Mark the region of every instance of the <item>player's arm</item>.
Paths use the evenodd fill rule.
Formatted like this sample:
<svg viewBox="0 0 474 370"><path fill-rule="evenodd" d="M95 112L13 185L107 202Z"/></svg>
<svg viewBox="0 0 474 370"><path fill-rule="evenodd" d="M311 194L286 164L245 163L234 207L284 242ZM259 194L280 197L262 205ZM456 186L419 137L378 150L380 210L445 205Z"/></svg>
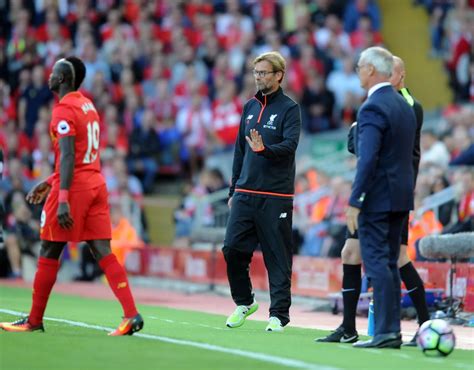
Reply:
<svg viewBox="0 0 474 370"><path fill-rule="evenodd" d="M69 191L72 181L74 169L75 149L75 136L64 136L59 139L60 159L60 189L58 199L58 210L57 215L59 224L62 228L71 229L74 223L70 213L69 200Z"/></svg>

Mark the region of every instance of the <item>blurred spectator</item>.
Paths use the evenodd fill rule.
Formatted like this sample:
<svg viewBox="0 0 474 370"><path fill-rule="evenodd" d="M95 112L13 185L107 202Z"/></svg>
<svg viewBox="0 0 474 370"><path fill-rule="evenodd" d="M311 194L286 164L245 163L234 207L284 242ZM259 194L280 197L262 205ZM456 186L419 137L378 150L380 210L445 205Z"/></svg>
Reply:
<svg viewBox="0 0 474 370"><path fill-rule="evenodd" d="M464 150L457 156L453 159L451 160L449 164L454 166L463 165L474 166L474 143Z"/></svg>
<svg viewBox="0 0 474 370"><path fill-rule="evenodd" d="M360 102L365 97L366 93L360 86L360 81L354 69L354 60L350 55L343 58L343 66L342 70L334 70L328 74L327 84L328 90L334 93L335 99L335 106L338 112L339 112L346 106L348 97L350 95L354 95Z"/></svg>
<svg viewBox="0 0 474 370"><path fill-rule="evenodd" d="M177 109L174 103L169 90L169 84L167 80L163 78L159 78L155 80L148 80L148 82L153 82L154 86L146 85L146 87L144 82L143 88L146 101L145 102L146 106L153 111L159 124L166 120L175 119ZM153 89L154 93L145 93L145 89Z"/></svg>
<svg viewBox="0 0 474 370"><path fill-rule="evenodd" d="M459 181L462 186L462 195L458 207L458 221L454 224L443 229L443 233L454 233L474 231L474 170L471 168L467 168L456 173L457 178L456 182Z"/></svg>
<svg viewBox="0 0 474 370"><path fill-rule="evenodd" d="M449 153L444 143L438 139L438 138L434 131L426 130L421 133L421 150L420 167L425 167L431 165L436 165L445 168L447 167L450 159Z"/></svg>
<svg viewBox="0 0 474 370"><path fill-rule="evenodd" d="M87 35L84 40L83 49L81 55L83 61L86 67L87 72L84 80L82 86L86 91L91 91L96 73L102 73L106 82L109 83L111 80L110 68L103 58L100 57L94 40L91 35Z"/></svg>
<svg viewBox="0 0 474 370"><path fill-rule="evenodd" d="M352 51L352 47L348 33L344 31L342 22L337 16L333 14L329 14L326 18L323 27L315 31L314 36L315 42L318 48L324 50L336 46L333 44L338 44L337 46L341 49L344 54L350 55Z"/></svg>
<svg viewBox="0 0 474 370"><path fill-rule="evenodd" d="M381 25L380 12L378 7L375 1L371 0L350 0L350 1L345 10L344 17L344 27L346 32L350 33L356 30L359 19L363 16L369 16L372 22L373 30L377 31L380 30Z"/></svg>
<svg viewBox="0 0 474 370"><path fill-rule="evenodd" d="M201 166L209 135L208 133L209 127L212 117L212 113L198 91L193 91L190 104L185 106L178 111L176 122L176 126L181 134L184 145L182 155L182 159L189 166L190 176L196 175Z"/></svg>
<svg viewBox="0 0 474 370"><path fill-rule="evenodd" d="M45 179L50 173L44 173L45 169L50 168L54 165L54 155L50 138L45 132L39 136L38 140L38 144L37 148L33 150L32 157L33 164L32 169L32 177L37 178ZM43 166L46 165L46 167Z"/></svg>
<svg viewBox="0 0 474 370"><path fill-rule="evenodd" d="M127 255L131 250L144 247L143 241L139 237L136 230L133 227L127 218L123 215L121 204L119 203L110 203L110 210L112 226L112 234L111 247L112 251L116 256L120 264L124 266Z"/></svg>
<svg viewBox="0 0 474 370"><path fill-rule="evenodd" d="M37 121L40 108L51 103L53 99L53 95L46 82L44 67L41 65L36 65L33 69L32 78L32 82L23 93L20 99L18 109L18 116L20 127L30 139L33 136L35 125Z"/></svg>
<svg viewBox="0 0 474 370"><path fill-rule="evenodd" d="M313 221L313 225L307 231L304 237L304 241L300 253L304 255L325 257L330 255L337 256L337 249L341 250L344 243L345 233L346 228L345 223L345 210L350 194L350 183L339 176L331 179L329 195L321 197L313 207L311 220Z"/></svg>
<svg viewBox="0 0 474 370"><path fill-rule="evenodd" d="M20 191L16 191L11 194L11 199L8 200L8 207L11 213L7 213L7 226L5 232L5 245L11 268L11 273L10 277L15 278L19 278L22 276L21 271L21 257L26 254L37 258L39 250L39 230L40 226L38 221L32 218L32 213L28 207L24 199L24 193Z"/></svg>
<svg viewBox="0 0 474 370"><path fill-rule="evenodd" d="M6 193L11 192L14 190L18 190L24 192L25 195L30 190L33 185L33 181L30 178L28 169L20 160L16 158L12 158L6 162L5 170L5 174L2 180L0 180L0 192Z"/></svg>
<svg viewBox="0 0 474 370"><path fill-rule="evenodd" d="M450 201L439 206L437 212L438 219L442 226L446 226L446 225L450 224L452 216L453 210L455 208L455 204L453 200ZM439 192L449 187L450 183L445 176L437 176L432 185L431 184L430 194L434 194Z"/></svg>
<svg viewBox="0 0 474 370"><path fill-rule="evenodd" d="M6 159L18 159L24 164L28 164L30 160L30 141L25 133L21 131L16 130L16 126L14 121L10 119L7 123L4 128L0 133L0 142L5 151L5 155Z"/></svg>
<svg viewBox="0 0 474 370"><path fill-rule="evenodd" d="M407 254L410 260L413 261L419 259L419 254L417 251L417 244L419 240L425 236L435 233L440 233L442 230L442 224L437 219L433 210L428 210L417 217L414 216L417 210L421 205L421 196L415 196L415 207L414 212L410 212L409 221L409 226L407 250Z"/></svg>
<svg viewBox="0 0 474 370"><path fill-rule="evenodd" d="M212 112L212 118L210 126L210 132L215 142L214 145L218 148L225 150L232 149L236 139L240 124L240 118L242 110L242 104L236 96L236 87L233 81L227 81L218 91L217 99L215 100Z"/></svg>
<svg viewBox="0 0 474 370"><path fill-rule="evenodd" d="M155 178L158 169L157 162L157 158L159 151L159 143L158 136L155 130L156 124L154 114L151 110L145 110L141 124L141 126L135 127L132 132L129 139L129 152L127 161L129 172L136 175L138 174L142 175L142 183L145 194L152 192Z"/></svg>
<svg viewBox="0 0 474 370"><path fill-rule="evenodd" d="M192 182L186 183L183 189L183 196L182 201L178 207L174 212L175 232L175 239L172 245L179 247L190 247L190 240L193 224L195 220L197 203L196 200L201 197L207 194L207 190L206 185L208 181L209 171L203 170L200 175L197 184L193 186ZM201 225L212 225L212 210L210 206L207 206L203 211Z"/></svg>
<svg viewBox="0 0 474 370"><path fill-rule="evenodd" d="M358 54L363 50L368 47L372 45L382 45L382 36L379 31L374 31L371 18L367 15L362 15L359 19L357 27L354 31L350 33L350 41L352 49Z"/></svg>
<svg viewBox="0 0 474 370"><path fill-rule="evenodd" d="M326 130L333 126L333 109L335 101L334 94L326 89L323 77L315 73L309 74L309 79L303 93L302 101L303 115L303 129L308 133L313 133Z"/></svg>

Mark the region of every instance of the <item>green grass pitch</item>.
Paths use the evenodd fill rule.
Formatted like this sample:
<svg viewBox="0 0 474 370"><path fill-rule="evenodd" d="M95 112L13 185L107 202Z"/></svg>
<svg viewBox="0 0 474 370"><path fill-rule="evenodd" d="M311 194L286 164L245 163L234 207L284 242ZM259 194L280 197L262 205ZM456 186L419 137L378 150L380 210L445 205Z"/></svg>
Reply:
<svg viewBox="0 0 474 370"><path fill-rule="evenodd" d="M133 337L108 337L104 328L115 328L120 322L121 309L117 302L62 295L53 293L46 312L48 319L44 321L46 333L14 333L0 332L0 370L46 369L83 370L154 369L174 370L181 369L203 370L236 369L257 370L302 369L324 370L347 369L369 369L426 370L472 369L474 364L474 351L456 350L448 358L426 358L417 348L405 348L401 350L367 350L355 349L346 344L316 344L313 339L326 333L314 330L289 327L283 333L268 333L264 331L266 322L249 320L239 329L229 329L225 327L225 317L198 312L178 310L161 307L140 305L139 309L145 320L145 329ZM31 290L0 286L0 321L16 320L11 311L26 312L30 309ZM82 323L89 327L78 327Z"/></svg>

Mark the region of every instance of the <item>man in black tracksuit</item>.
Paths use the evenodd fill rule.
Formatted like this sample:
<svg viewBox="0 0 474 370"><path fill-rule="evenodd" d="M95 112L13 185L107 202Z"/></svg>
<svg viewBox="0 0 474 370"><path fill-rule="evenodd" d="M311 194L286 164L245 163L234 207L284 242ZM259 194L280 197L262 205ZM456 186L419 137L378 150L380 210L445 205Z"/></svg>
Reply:
<svg viewBox="0 0 474 370"><path fill-rule="evenodd" d="M228 222L223 251L227 265L227 271L232 297L237 306L236 310L226 321L227 326L233 328L241 326L244 322L245 318L257 310L258 306L253 296L249 272L249 266L254 250L260 245L269 277L271 302L269 323L266 331L282 331L284 326L289 322L289 308L291 304L292 244L292 217L295 171L295 154L299 139L301 122L299 105L284 94L280 86L285 72L285 60L278 52L269 52L261 55L254 60L254 74L258 93L245 104L242 116L234 154L232 181L229 196L230 217Z"/></svg>
<svg viewBox="0 0 474 370"><path fill-rule="evenodd" d="M343 323L334 331L325 337L316 339L317 342L334 342L353 343L359 338L355 326L356 311L361 289L361 261L360 249L357 231L353 234L348 231L346 237L346 242L341 254L343 266L342 294L343 298ZM408 216L404 221L401 234L401 246L398 264L400 276L417 311L419 325L430 319L426 301L424 284L415 268L409 259L406 252L408 241ZM416 182L420 158L420 138L423 121L423 109L420 103L414 99L404 84L405 70L403 61L398 57L394 56L393 72L390 81L407 102L413 108L416 118L417 125L416 129L415 144L413 148L413 168ZM357 124L355 123L350 129L348 141L348 151L356 155L357 141ZM416 334L412 340L403 345L409 346L416 346Z"/></svg>

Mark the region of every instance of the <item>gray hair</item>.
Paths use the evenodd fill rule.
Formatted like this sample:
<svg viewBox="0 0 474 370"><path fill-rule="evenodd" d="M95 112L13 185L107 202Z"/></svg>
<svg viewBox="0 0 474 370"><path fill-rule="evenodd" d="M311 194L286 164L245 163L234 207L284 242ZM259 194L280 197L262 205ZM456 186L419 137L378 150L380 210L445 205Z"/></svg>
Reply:
<svg viewBox="0 0 474 370"><path fill-rule="evenodd" d="M380 47L371 47L364 50L361 54L359 59L360 63L373 65L377 72L388 77L390 77L392 73L393 65L393 55L387 49Z"/></svg>

